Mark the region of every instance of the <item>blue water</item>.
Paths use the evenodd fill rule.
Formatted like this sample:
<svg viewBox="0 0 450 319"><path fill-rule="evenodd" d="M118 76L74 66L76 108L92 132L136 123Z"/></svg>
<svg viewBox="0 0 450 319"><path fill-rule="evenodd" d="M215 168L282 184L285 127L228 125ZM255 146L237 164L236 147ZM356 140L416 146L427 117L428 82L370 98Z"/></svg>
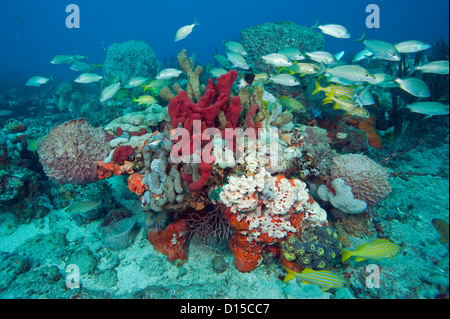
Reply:
<svg viewBox="0 0 450 319"><path fill-rule="evenodd" d="M196 53L196 61L204 63L211 61L216 48L223 53L222 40L240 40L240 30L266 22L291 21L303 26L312 26L318 17L321 23L335 23L345 25L355 40L365 31L366 9L368 4L377 4L380 9L380 29L369 29L368 36L393 43L413 39L430 43L441 36L448 40L448 18L449 2L445 0L420 1L402 0L391 1L387 0L368 1L350 0L324 1L288 1L284 0L248 1L231 0L222 2L203 0L173 1L150 1L142 0L120 1L96 1L84 0L70 1L48 0L21 0L17 1L1 1L0 6L0 71L17 71L36 74L68 76L73 75L64 65L55 66L47 64L55 54L85 54L90 58L89 63L98 63L104 60L104 53L101 42L107 47L111 43L137 39L149 42L160 60L165 56L175 56L183 48ZM327 36L325 49L331 52L347 51L354 52L361 50L361 45L350 40L344 41ZM66 17L70 14L65 12L67 4L76 3L80 9L80 29L68 29L65 23ZM173 41L176 30L185 25L193 23L195 17L200 24L185 40L177 42Z"/></svg>

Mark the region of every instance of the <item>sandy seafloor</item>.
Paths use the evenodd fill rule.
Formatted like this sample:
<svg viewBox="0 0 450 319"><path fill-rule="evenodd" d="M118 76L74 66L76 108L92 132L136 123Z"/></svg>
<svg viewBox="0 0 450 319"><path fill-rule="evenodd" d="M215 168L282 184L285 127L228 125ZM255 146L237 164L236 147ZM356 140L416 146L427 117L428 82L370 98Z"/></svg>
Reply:
<svg viewBox="0 0 450 319"><path fill-rule="evenodd" d="M223 299L227 298L246 299L365 298L401 299L422 298L449 298L449 246L440 242L440 236L430 223L434 217L448 220L449 202L449 184L448 171L449 147L448 138L438 148L428 148L421 145L403 156L396 159L396 170L405 172L412 171L440 176L411 176L408 181L398 178L390 178L392 189L390 196L375 208L374 217L386 236L403 247L403 252L392 259L357 262L353 259L345 264L343 270L350 278L351 288L333 289L323 292L317 286L301 284L300 280L282 281L284 271L279 260L268 260L249 273L241 273L234 268L232 254L227 245L213 247L204 245L200 240L192 240L188 247L188 261L180 267L168 262L166 256L158 252L148 243L145 232L141 229L132 245L123 251L113 251L103 245L99 231L102 220L97 220L85 225L78 226L69 213L59 210L53 210L44 217L25 224L17 224L8 212L0 213L0 298L176 298ZM81 274L81 288L70 289L66 288L66 266L73 263L79 266ZM376 264L380 270L380 288L366 288L366 267L370 264ZM375 233L363 238L349 237L352 249L377 238ZM129 190L116 179L110 179L111 184L118 198ZM213 270L212 259L222 255L222 266L225 271L218 273ZM131 206L139 207L139 199L131 200L129 194L121 201Z"/></svg>

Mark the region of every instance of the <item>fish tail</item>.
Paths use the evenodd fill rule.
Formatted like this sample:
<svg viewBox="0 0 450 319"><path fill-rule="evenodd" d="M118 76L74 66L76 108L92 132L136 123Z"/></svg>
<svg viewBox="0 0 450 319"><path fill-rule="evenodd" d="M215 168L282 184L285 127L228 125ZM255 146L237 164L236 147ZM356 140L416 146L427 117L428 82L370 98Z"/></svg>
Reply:
<svg viewBox="0 0 450 319"><path fill-rule="evenodd" d="M312 26L309 28L313 29L311 28L316 28L320 25L319 20L320 19L316 18L316 23Z"/></svg>
<svg viewBox="0 0 450 319"><path fill-rule="evenodd" d="M315 88L313 92L312 91L312 95L314 95L319 92L322 88L318 82L319 81L315 81Z"/></svg>
<svg viewBox="0 0 450 319"><path fill-rule="evenodd" d="M341 249L343 253L341 258L341 262L343 262L350 258L352 255L350 251L346 250L341 248Z"/></svg>
<svg viewBox="0 0 450 319"><path fill-rule="evenodd" d="M295 278L295 275L296 273L290 269L286 267L284 267L287 272L287 275L285 277L283 281L286 282L291 280Z"/></svg>
<svg viewBox="0 0 450 319"><path fill-rule="evenodd" d="M277 74L278 74L285 69L287 68L285 67L280 67L277 72Z"/></svg>
<svg viewBox="0 0 450 319"><path fill-rule="evenodd" d="M137 100L135 97L134 97L132 97L132 101L133 103L138 101Z"/></svg>
<svg viewBox="0 0 450 319"><path fill-rule="evenodd" d="M195 17L194 19L194 23L192 23L196 26L200 25L197 21Z"/></svg>
<svg viewBox="0 0 450 319"><path fill-rule="evenodd" d="M316 76L321 76L325 74L326 72L326 67L324 63L322 61L320 64L320 69L316 74Z"/></svg>
<svg viewBox="0 0 450 319"><path fill-rule="evenodd" d="M362 42L366 39L367 31L368 30L364 30L364 31L361 37L360 38L355 40L355 42Z"/></svg>

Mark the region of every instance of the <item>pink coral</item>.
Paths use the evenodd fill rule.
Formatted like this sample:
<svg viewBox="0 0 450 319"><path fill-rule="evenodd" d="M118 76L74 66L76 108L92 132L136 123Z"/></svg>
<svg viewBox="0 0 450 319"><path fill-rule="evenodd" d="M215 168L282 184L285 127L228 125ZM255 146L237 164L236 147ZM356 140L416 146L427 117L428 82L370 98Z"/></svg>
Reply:
<svg viewBox="0 0 450 319"><path fill-rule="evenodd" d="M97 162L101 160L109 154L110 150L107 139L102 128L94 128L83 118L60 124L52 129L44 140L40 141L38 145L38 152L42 166L45 172L50 179L63 183L81 184L98 181L97 168Z"/></svg>
<svg viewBox="0 0 450 319"><path fill-rule="evenodd" d="M347 154L334 156L331 171L331 176L332 180L339 178L345 180L345 184L350 186L352 188L352 192L355 198L364 201L369 206L374 205L387 197L391 191L391 187L389 181L389 175L387 169L365 156L357 154Z"/></svg>

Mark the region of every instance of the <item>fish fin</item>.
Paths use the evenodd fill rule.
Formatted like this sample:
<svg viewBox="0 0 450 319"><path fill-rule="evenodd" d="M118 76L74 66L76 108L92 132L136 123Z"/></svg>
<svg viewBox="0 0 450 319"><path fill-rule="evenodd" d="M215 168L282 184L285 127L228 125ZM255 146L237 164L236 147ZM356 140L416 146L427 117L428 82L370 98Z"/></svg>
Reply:
<svg viewBox="0 0 450 319"><path fill-rule="evenodd" d="M321 290L323 292L327 291L330 287L322 287Z"/></svg>
<svg viewBox="0 0 450 319"><path fill-rule="evenodd" d="M315 88L313 92L312 91L312 95L314 95L319 92L321 88L322 88L318 82L319 81L315 81Z"/></svg>
<svg viewBox="0 0 450 319"><path fill-rule="evenodd" d="M355 42L364 42L365 39L366 41L367 31L368 30L364 30L364 31L361 37L360 38L355 40Z"/></svg>
<svg viewBox="0 0 450 319"><path fill-rule="evenodd" d="M314 273L315 271L310 268L305 268L302 272L301 270L301 274L303 274Z"/></svg>
<svg viewBox="0 0 450 319"><path fill-rule="evenodd" d="M287 274L284 279L283 281L286 282L291 280L295 278L295 274L297 274L292 270L286 267L284 267L287 272Z"/></svg>
<svg viewBox="0 0 450 319"><path fill-rule="evenodd" d="M319 20L320 19L316 18L316 23L312 26L309 28L313 29L311 28L316 28L320 25Z"/></svg>
<svg viewBox="0 0 450 319"><path fill-rule="evenodd" d="M343 253L341 259L342 262L346 261L348 259L352 256L352 252L341 248L341 249Z"/></svg>
<svg viewBox="0 0 450 319"><path fill-rule="evenodd" d="M365 258L361 257L357 257L356 260L358 262L365 260Z"/></svg>
<svg viewBox="0 0 450 319"><path fill-rule="evenodd" d="M302 280L302 284L309 285L310 283L304 280Z"/></svg>

